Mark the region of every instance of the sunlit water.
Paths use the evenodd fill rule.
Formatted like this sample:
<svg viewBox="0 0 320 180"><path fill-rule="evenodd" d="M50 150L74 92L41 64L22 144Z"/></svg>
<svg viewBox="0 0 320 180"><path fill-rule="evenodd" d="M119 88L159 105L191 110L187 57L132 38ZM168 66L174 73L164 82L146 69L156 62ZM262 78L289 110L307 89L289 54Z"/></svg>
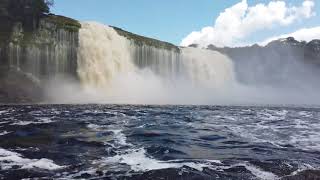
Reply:
<svg viewBox="0 0 320 180"><path fill-rule="evenodd" d="M268 179L276 179L293 176L304 170L318 170L320 166L320 108L254 107L191 106L146 106L112 105L46 105L32 106L22 105L20 106L0 106L0 179L40 178L69 179L87 178L122 179Z"/></svg>

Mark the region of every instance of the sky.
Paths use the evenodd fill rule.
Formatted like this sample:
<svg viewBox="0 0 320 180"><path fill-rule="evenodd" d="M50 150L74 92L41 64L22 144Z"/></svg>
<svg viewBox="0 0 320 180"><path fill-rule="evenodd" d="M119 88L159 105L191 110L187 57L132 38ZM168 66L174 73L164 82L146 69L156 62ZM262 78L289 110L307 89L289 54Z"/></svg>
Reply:
<svg viewBox="0 0 320 180"><path fill-rule="evenodd" d="M282 37L290 36L294 36L299 40L308 40L318 38L320 39L320 1L316 0L213 0L55 0L55 4L52 10L53 13L70 17L82 21L94 21L122 28L131 32L173 43L173 44L186 46L195 43L205 46L209 44L213 44L219 46L241 46L256 43L264 44L271 40Z"/></svg>

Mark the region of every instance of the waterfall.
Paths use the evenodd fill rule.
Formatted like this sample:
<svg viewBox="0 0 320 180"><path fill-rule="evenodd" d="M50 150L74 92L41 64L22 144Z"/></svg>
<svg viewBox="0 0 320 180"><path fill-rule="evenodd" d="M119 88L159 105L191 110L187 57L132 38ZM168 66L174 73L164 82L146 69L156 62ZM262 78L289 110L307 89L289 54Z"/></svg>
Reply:
<svg viewBox="0 0 320 180"><path fill-rule="evenodd" d="M184 48L182 51L183 67L185 74L190 80L193 85L203 87L213 88L217 90L221 89L225 90L225 88L235 83L234 73L234 69L232 61L225 56L215 51L210 51L202 49L190 48Z"/></svg>
<svg viewBox="0 0 320 180"><path fill-rule="evenodd" d="M112 80L118 76L124 73L128 73L134 70L134 65L131 60L129 46L129 44L124 37L118 36L116 32L112 28L101 24L95 23L83 23L80 32L80 44L78 56L78 73L83 85L87 87L102 88L108 89L111 85Z"/></svg>
<svg viewBox="0 0 320 180"><path fill-rule="evenodd" d="M218 103L219 99L227 92L234 83L233 66L232 62L225 56L217 52L191 48L181 48L180 51L156 47L136 42L120 35L111 27L96 23L83 23L80 32L80 47L78 53L78 73L82 86L88 93L85 97L94 96L92 102L99 103L118 103L151 104L207 104Z"/></svg>
<svg viewBox="0 0 320 180"><path fill-rule="evenodd" d="M181 61L181 57L179 53L174 50L170 50L158 48L152 46L144 45L146 44L138 45L132 41L130 41L130 44L131 56L133 59L134 64L141 69L148 68L158 75L167 77L168 78L173 77L179 74L180 73Z"/></svg>

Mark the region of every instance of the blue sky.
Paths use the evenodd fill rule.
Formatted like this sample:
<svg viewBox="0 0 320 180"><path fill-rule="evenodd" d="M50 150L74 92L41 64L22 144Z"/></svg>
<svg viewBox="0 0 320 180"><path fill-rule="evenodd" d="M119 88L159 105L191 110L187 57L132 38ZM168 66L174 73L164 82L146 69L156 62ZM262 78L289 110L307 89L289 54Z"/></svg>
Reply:
<svg viewBox="0 0 320 180"><path fill-rule="evenodd" d="M55 0L55 4L52 10L53 13L71 17L81 21L95 21L110 25L116 26L138 34L178 44L189 34L193 31L198 31L207 26L212 26L221 12L239 2L241 0ZM288 26L282 27L276 27L272 29L265 30L254 33L244 40L248 42L256 42L261 41L269 37L292 32L299 29L320 26L320 21L318 15L320 15L320 2L315 1L314 11L319 14L310 18L298 21ZM248 0L249 6L253 6L258 3L262 3L266 4L271 2L266 0ZM304 0L287 0L287 5L297 6L301 5Z"/></svg>

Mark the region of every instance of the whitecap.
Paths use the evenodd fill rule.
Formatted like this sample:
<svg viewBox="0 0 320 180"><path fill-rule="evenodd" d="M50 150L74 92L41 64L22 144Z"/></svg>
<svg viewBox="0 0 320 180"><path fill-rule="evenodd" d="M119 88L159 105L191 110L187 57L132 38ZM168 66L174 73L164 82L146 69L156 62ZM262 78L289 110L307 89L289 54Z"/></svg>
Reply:
<svg viewBox="0 0 320 180"><path fill-rule="evenodd" d="M255 176L260 179L265 180L275 180L280 179L277 175L273 174L274 173L264 171L257 167L250 164L239 164L239 166L243 166L244 167L249 171Z"/></svg>
<svg viewBox="0 0 320 180"><path fill-rule="evenodd" d="M217 160L199 160L199 162L191 162L191 160L190 159L188 163L183 160L161 161L160 161L148 156L147 157L146 151L143 147L139 149L131 150L129 152L111 157L105 158L101 160L93 162L95 163L93 164L100 164L100 166L110 165L125 164L129 166L130 166L131 170L135 171L136 172L143 172L152 170L156 170L174 168L181 168L185 166L191 168L195 169L199 171L203 171L203 168L210 167L211 167L213 163L217 163L221 164L221 162Z"/></svg>
<svg viewBox="0 0 320 180"><path fill-rule="evenodd" d="M7 110L1 110L0 113L0 115L10 112Z"/></svg>
<svg viewBox="0 0 320 180"><path fill-rule="evenodd" d="M43 158L41 159L34 159L22 158L24 157L20 154L15 152L13 152L0 148L0 165L1 169L7 170L13 167L14 166L18 166L22 169L31 169L35 168L47 170L56 170L64 168L64 166L60 166L56 164L51 160Z"/></svg>
<svg viewBox="0 0 320 180"><path fill-rule="evenodd" d="M11 133L12 132L4 131L2 132L0 132L0 136L3 136Z"/></svg>
<svg viewBox="0 0 320 180"><path fill-rule="evenodd" d="M19 121L12 124L11 125L26 126L26 125L35 124L47 124L55 122L56 121L54 121L47 117L41 117L43 118L38 118L37 121Z"/></svg>
<svg viewBox="0 0 320 180"><path fill-rule="evenodd" d="M94 124L88 124L87 126L88 128L93 130L96 131L100 130L101 128L101 126Z"/></svg>

